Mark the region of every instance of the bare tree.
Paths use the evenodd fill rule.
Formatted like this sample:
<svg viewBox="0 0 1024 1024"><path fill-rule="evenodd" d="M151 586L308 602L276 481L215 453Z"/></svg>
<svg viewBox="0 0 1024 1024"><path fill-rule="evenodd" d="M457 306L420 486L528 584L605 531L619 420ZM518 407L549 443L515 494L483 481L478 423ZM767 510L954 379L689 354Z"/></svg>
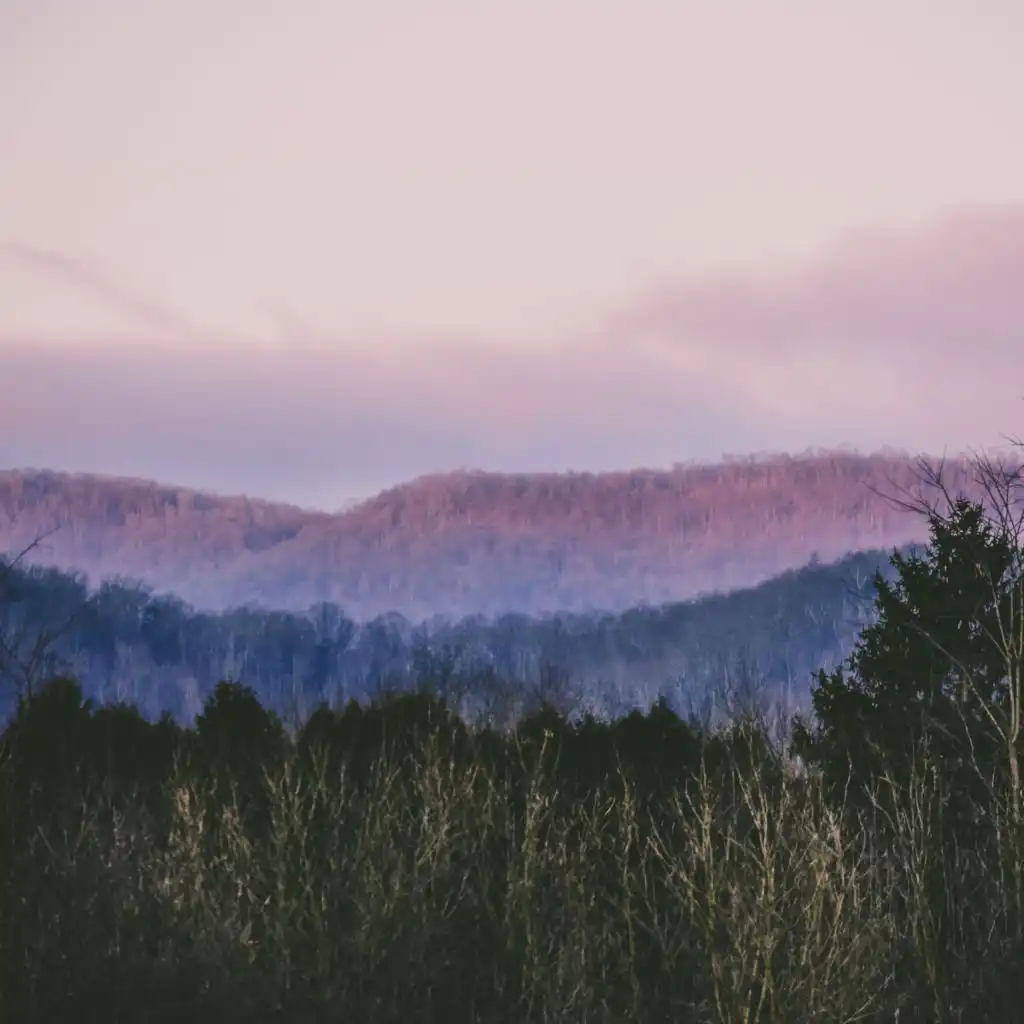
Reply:
<svg viewBox="0 0 1024 1024"><path fill-rule="evenodd" d="M1024 838L1024 797L1021 763L1024 717L1024 495L1024 459L1019 456L997 458L987 453L972 452L974 481L979 490L986 520L995 541L1005 546L1011 557L1009 568L997 579L981 559L975 568L990 590L985 601L994 611L994 627L979 621L980 633L995 649L1004 679L995 697L984 698L970 670L960 663L933 635L924 634L956 667L963 694L971 697L980 710L982 719L993 730L999 747L1005 752L1009 789L1008 811L1016 839ZM923 493L914 495L904 490L901 496L888 496L898 507L934 520L947 521L961 495L952 493L944 475L945 459L933 464L923 458L918 460L919 482L934 496L932 501ZM1017 858L1014 882L1018 912L1024 913L1024 866ZM1008 437L1004 439L1018 452L1024 453L1024 440ZM974 768L981 773L975 757Z"/></svg>
<svg viewBox="0 0 1024 1024"><path fill-rule="evenodd" d="M27 617L20 623L12 612L17 600L19 578L29 556L55 531L35 535L33 540L12 556L0 555L0 684L12 682L17 700L31 701L40 684L53 667L54 649L57 643L76 622L86 603L80 601L69 613L58 615L51 623L35 624Z"/></svg>
<svg viewBox="0 0 1024 1024"><path fill-rule="evenodd" d="M532 710L545 706L551 708L564 718L569 718L579 706L582 696L582 690L578 681L573 679L568 670L554 659L545 659L541 662L538 682L527 688L528 696L528 707Z"/></svg>

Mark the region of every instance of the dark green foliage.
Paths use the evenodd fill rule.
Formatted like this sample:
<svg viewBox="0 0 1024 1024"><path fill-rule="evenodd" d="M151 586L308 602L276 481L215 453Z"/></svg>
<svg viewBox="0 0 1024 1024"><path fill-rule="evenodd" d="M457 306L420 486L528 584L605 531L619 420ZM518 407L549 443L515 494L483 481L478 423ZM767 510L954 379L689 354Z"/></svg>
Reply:
<svg viewBox="0 0 1024 1024"><path fill-rule="evenodd" d="M733 1020L745 1005L754 1021L849 1019L836 1006L871 1005L872 1019L951 1020L998 1020L1016 994L1007 965L1024 950L1004 908L993 909L1000 855L985 838L959 832L957 862L940 837L925 870L929 898L960 910L932 915L934 933L915 931L914 860L892 860L909 838L897 828L873 847L870 816L857 817L832 868L815 868L815 844L831 843L828 811L810 781L794 779L759 723L749 719L710 735L681 720L665 700L611 723L585 716L574 723L543 703L510 733L468 728L439 695L425 690L392 694L368 705L317 708L293 739L245 686L224 681L210 695L192 730L145 720L131 707L93 708L73 680L56 679L23 706L2 738L3 870L5 913L3 1007L19 1021L104 1020L465 1020ZM793 1016L811 991L806 971L833 977L815 1014ZM943 1013L936 1013L929 971L941 969ZM828 906L839 917L820 936L810 925ZM756 901L769 883L780 887L763 920ZM839 956L830 976L823 965L807 956Z"/></svg>
<svg viewBox="0 0 1024 1024"><path fill-rule="evenodd" d="M262 706L252 689L235 681L222 681L216 687L195 721L195 729L200 743L210 758L215 761L223 760L233 765L270 765L284 753L285 731L277 716Z"/></svg>
<svg viewBox="0 0 1024 1024"><path fill-rule="evenodd" d="M636 713L616 726L587 719L575 726L545 704L521 722L517 733L471 732L438 695L427 692L393 693L365 707L352 701L343 711L317 707L293 741L247 687L224 681L210 695L192 730L181 730L166 718L150 724L129 706L92 707L75 681L62 678L51 681L23 706L3 737L5 778L17 780L7 796L4 868L9 886L33 873L33 860L48 852L33 837L60 834L63 822L85 813L94 845L115 842L117 833L158 859L174 847L175 793L190 785L208 795L210 816L197 836L207 866L202 886L233 884L217 865L215 850L231 842L231 825L220 813L233 807L258 859L273 857L279 829L271 807L282 768L310 792L318 777L347 798L354 825L379 799L397 800L404 824L394 836L387 856L408 865L414 861L433 807L432 792L422 790L423 774L448 764L451 770L481 771L505 794L480 853L486 859L462 865L477 881L479 892L445 911L447 922L409 921L409 926L438 928L433 941L436 957L407 979L401 962L402 932L395 932L375 963L348 964L366 974L349 982L367 1007L402 1006L403 1019L476 1019L476 1014L498 1012L490 979L496 969L507 974L504 999L526 999L519 973L533 969L513 947L526 938L504 933L501 918L514 912L504 875L513 870L517 846L529 841L531 792L543 778L562 817L633 784L648 811L695 773L706 744L661 701L648 717ZM10 908L11 935L32 948L31 968L11 970L3 986L4 1005L17 1008L19 1020L57 1020L103 1006L105 1019L135 1020L143 1005L159 1019L201 1012L204 1019L253 1019L262 999L289 1010L289 1019L324 1012L329 992L302 990L302 965L293 965L293 993L268 991L256 963L249 975L219 977L225 966L194 959L197 937L180 931L148 878L128 919L122 906L90 921L84 906L106 907L102 865L65 851L58 860L71 857L76 879L98 887L94 896L59 885L34 910ZM331 858L330 832L339 825L323 805L309 806L307 858ZM332 932L317 940L344 949L359 935L359 920L341 907ZM544 822L537 836L544 845L586 842L580 822L565 831L555 819ZM303 864L266 863L268 896ZM595 864L594 885L614 895L615 863ZM313 959L324 954L298 933L289 936L289 948ZM104 928L135 933L131 950L109 944ZM38 915L57 912L57 896L70 904L59 929ZM89 970L88 979L59 967L65 956ZM265 923L250 933L270 949L273 939ZM393 766L390 796L382 792L381 767Z"/></svg>
<svg viewBox="0 0 1024 1024"><path fill-rule="evenodd" d="M1009 682L1019 662L1011 631L1020 626L1020 552L1011 536L999 530L980 504L960 498L952 502L947 516L930 515L931 544L923 554L893 554L894 581L875 575L877 621L864 629L846 668L818 674L812 700L818 726L815 736L803 725L798 732L797 751L820 766L837 786L844 784L849 770L862 782L887 773L905 778L922 743L947 772L957 769L957 788L964 802L970 804L994 772L1005 769L1006 744L1000 726L1009 723Z"/></svg>

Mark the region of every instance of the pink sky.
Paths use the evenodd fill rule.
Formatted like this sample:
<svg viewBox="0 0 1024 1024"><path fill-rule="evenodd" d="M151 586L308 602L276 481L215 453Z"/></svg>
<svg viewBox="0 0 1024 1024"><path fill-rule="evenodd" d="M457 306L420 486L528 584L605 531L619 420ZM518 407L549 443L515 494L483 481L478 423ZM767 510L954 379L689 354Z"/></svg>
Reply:
<svg viewBox="0 0 1024 1024"><path fill-rule="evenodd" d="M1024 5L1014 0L792 0L760 3L635 0L151 0L0 0L0 463L128 473L331 506L413 474L465 464L497 469L606 468L747 450L841 443L955 450L1019 431L1024 391L1024 64Z"/></svg>

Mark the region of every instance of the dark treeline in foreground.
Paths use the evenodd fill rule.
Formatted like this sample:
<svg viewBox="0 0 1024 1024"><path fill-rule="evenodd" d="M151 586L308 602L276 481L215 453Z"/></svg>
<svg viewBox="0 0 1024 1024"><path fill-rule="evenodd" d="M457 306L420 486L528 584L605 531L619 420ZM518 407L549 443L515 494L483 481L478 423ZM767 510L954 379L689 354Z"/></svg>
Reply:
<svg viewBox="0 0 1024 1024"><path fill-rule="evenodd" d="M665 695L678 711L725 683L734 691L748 684L794 704L805 703L812 671L837 665L849 654L871 605L871 582L876 570L893 577L883 552L862 552L830 566L818 564L784 574L755 588L666 606L638 608L624 614L474 617L453 622L440 617L416 626L396 613L357 623L336 606L322 603L304 615L250 609L200 614L175 598L156 596L140 586L109 581L90 593L84 577L32 566L11 568L0 596L0 642L9 648L6 660L0 657L0 684L7 682L4 721L13 709L12 695L42 675L68 674L81 681L86 696L99 703L128 701L151 719L166 711L184 724L192 720L220 679L236 679L250 686L265 705L291 723L305 718L321 701L340 708L352 698L363 700L385 686L408 686L422 675L443 679L447 694L462 692L466 716L501 720L518 713L541 685L552 699L555 680L562 688L561 703L583 704L602 718L627 712Z"/></svg>
<svg viewBox="0 0 1024 1024"><path fill-rule="evenodd" d="M468 727L429 678L422 690L335 711L323 705L293 734L240 683L219 684L187 730L168 717L150 723L129 707L90 708L75 681L58 679L22 698L2 741L2 1006L5 1019L20 1021L463 1021L968 1022L1017 1020L1024 995L1024 829L1021 772L1022 549L1013 523L954 500L943 518L931 515L931 545L920 555L893 558L893 580L877 579L876 614L846 666L817 677L813 721L797 721L788 747L751 717L709 733L679 719L664 702L615 721L573 720L542 704L508 729Z"/></svg>

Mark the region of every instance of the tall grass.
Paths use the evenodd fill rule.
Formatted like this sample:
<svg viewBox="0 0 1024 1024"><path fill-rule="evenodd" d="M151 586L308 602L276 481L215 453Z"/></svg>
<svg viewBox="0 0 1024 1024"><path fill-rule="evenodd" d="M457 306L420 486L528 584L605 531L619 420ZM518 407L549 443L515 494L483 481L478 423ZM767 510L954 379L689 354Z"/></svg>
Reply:
<svg viewBox="0 0 1024 1024"><path fill-rule="evenodd" d="M183 759L154 793L71 772L37 798L5 767L2 1011L8 1021L207 1021L695 1021L702 1022L1003 1021L1015 1019L1024 949L1020 908L1012 897L1024 849L1007 802L994 783L970 830L946 828L943 773L923 760L903 784L882 778L863 799L835 802L815 776L796 776L771 744L752 744L749 723L722 740L725 757L703 753L682 782L648 785L623 761L591 785L570 784L565 758L571 738L548 733L532 746L518 736L475 735L459 748L440 728L410 744L383 744L364 772L318 748L290 748L255 779Z"/></svg>

